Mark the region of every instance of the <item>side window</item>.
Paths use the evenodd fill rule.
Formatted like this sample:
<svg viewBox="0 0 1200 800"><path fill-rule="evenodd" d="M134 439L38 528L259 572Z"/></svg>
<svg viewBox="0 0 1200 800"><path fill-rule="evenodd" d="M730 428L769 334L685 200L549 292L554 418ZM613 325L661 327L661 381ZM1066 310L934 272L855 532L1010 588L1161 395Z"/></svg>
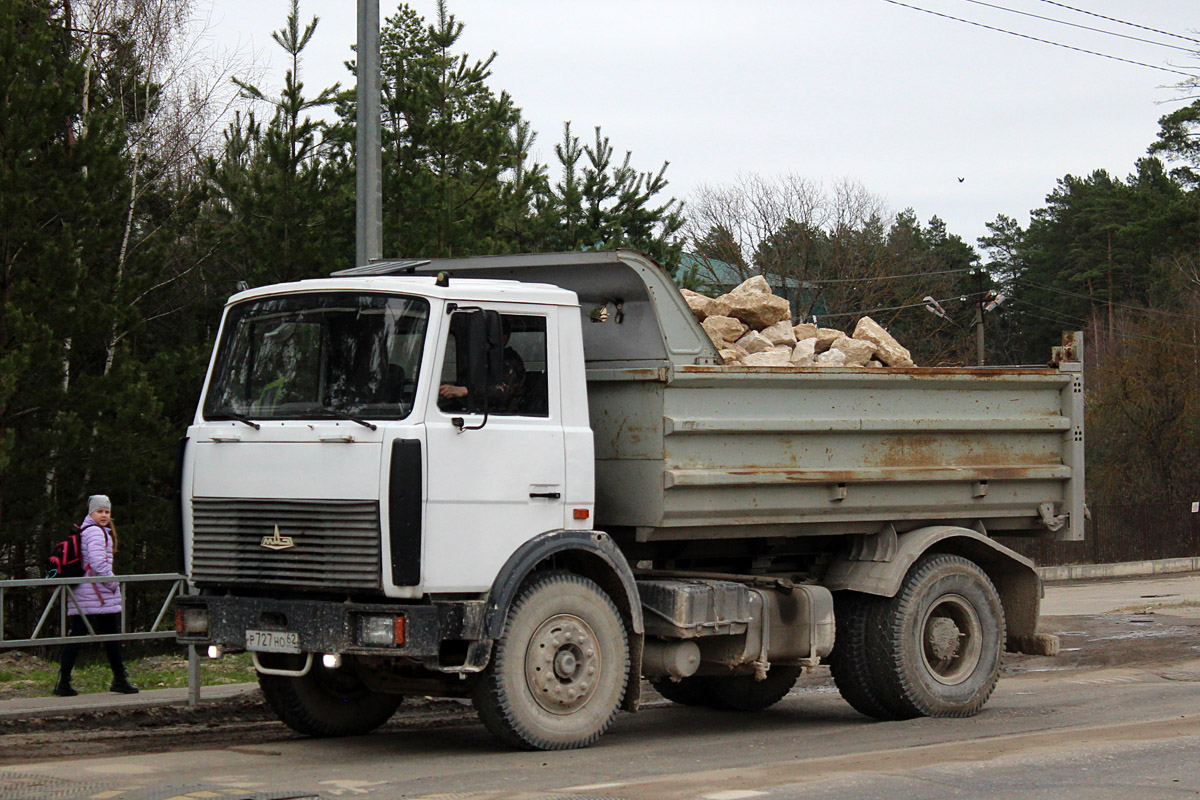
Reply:
<svg viewBox="0 0 1200 800"><path fill-rule="evenodd" d="M488 390L487 405L489 414L547 417L549 412L547 369L547 323L545 317L524 315L502 315L504 349L502 376ZM466 408L466 383L464 371L469 360L465 338L457 336L453 320L443 361L438 403L440 409L447 412L460 412Z"/></svg>

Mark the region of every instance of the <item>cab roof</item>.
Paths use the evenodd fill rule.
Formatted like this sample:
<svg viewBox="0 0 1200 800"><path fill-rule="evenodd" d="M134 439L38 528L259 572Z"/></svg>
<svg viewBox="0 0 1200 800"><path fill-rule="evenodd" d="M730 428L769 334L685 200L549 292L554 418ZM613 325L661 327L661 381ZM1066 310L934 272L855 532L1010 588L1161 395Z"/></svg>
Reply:
<svg viewBox="0 0 1200 800"><path fill-rule="evenodd" d="M508 279L450 277L444 286L439 286L436 276L412 275L377 275L368 277L340 277L313 279L264 286L240 292L229 298L228 305L258 298L286 294L343 291L415 295L459 302L520 302L564 306L578 306L579 302L574 292L547 283L531 283Z"/></svg>

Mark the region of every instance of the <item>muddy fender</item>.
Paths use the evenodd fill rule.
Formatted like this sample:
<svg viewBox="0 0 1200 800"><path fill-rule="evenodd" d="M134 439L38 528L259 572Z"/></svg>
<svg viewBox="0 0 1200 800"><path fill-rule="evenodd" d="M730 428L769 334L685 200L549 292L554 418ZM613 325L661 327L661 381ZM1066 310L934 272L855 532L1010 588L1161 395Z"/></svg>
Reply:
<svg viewBox="0 0 1200 800"><path fill-rule="evenodd" d="M833 592L847 590L887 598L895 597L912 565L926 553L945 553L961 556L977 564L987 575L1000 595L1007 623L1006 650L1042 654L1055 648L1052 638L1037 634L1037 624L1042 593L1042 583L1032 561L975 530L954 526L929 526L898 535L885 531L872 537L894 538L894 542L870 542L871 546L856 546L836 559L827 570L823 584Z"/></svg>
<svg viewBox="0 0 1200 800"><path fill-rule="evenodd" d="M541 534L522 545L508 560L498 574L489 593L485 612L484 631L493 641L501 636L510 610L527 579L537 571L553 568L577 574L594 581L610 598L624 618L630 641L630 679L622 707L626 711L636 711L640 702L641 662L644 628L642 609L633 574L628 562L611 538L603 532L561 530Z"/></svg>

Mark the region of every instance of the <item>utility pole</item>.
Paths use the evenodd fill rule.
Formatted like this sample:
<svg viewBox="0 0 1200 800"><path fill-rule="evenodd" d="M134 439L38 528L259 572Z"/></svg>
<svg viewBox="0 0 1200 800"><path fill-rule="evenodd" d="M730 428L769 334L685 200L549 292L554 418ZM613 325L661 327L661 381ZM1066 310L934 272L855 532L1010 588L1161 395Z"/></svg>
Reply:
<svg viewBox="0 0 1200 800"><path fill-rule="evenodd" d="M380 112L380 60L379 43L380 25L379 0L358 0L357 67L356 210L356 267L382 259L381 121Z"/></svg>

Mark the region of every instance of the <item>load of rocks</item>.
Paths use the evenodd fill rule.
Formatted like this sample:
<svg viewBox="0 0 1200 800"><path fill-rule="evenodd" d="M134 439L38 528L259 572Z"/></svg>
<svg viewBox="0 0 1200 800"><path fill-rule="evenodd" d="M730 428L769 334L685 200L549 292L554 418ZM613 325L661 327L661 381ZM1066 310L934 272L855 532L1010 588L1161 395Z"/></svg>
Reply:
<svg viewBox="0 0 1200 800"><path fill-rule="evenodd" d="M790 304L783 298L774 295L765 278L756 275L724 295L714 299L690 290L682 290L685 299L726 364L773 367L804 367L813 366L878 368L883 366L910 367L914 365L909 351L902 346L881 326L868 317L861 318L850 336L842 331L806 323L792 326Z"/></svg>

